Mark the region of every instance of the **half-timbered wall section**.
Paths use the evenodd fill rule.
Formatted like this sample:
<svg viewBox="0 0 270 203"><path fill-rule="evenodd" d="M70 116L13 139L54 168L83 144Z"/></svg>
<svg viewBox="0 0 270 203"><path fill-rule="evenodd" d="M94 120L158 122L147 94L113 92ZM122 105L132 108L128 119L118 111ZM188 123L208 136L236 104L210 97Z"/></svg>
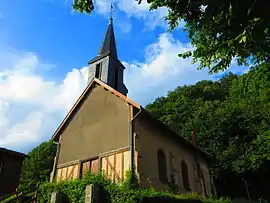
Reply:
<svg viewBox="0 0 270 203"><path fill-rule="evenodd" d="M82 177L85 173L89 172L94 173L101 172L108 178L116 182L122 183L122 180L123 182L125 176L125 172L129 169L130 163L130 152L128 148L124 149L110 153L104 154L94 158L79 161L76 163L71 163L68 165L59 165L58 169L57 170L57 181L70 179L74 179Z"/></svg>
<svg viewBox="0 0 270 203"><path fill-rule="evenodd" d="M117 182L121 183L124 179L125 177L125 172L129 169L130 163L130 151L123 151L121 152L112 154L112 155L105 156L101 158L101 170L106 177L116 182Z"/></svg>
<svg viewBox="0 0 270 203"><path fill-rule="evenodd" d="M77 179L75 178L79 177L79 163L65 167L59 168L57 170L57 181L71 179Z"/></svg>

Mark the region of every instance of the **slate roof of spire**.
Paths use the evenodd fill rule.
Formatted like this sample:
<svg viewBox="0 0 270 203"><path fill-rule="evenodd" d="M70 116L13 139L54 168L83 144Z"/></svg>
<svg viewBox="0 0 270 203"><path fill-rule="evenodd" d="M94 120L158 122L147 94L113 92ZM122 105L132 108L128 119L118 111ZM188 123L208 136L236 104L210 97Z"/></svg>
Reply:
<svg viewBox="0 0 270 203"><path fill-rule="evenodd" d="M116 59L118 59L117 51L116 46L114 31L113 27L112 18L110 18L109 24L107 30L101 47L99 53L99 55L103 55L108 53Z"/></svg>
<svg viewBox="0 0 270 203"><path fill-rule="evenodd" d="M106 32L99 52L97 56L90 61L88 62L91 63L99 59L105 57L103 56L111 55L114 59L118 60L118 56L116 46L114 31L113 26L113 20L114 19L110 18L109 24Z"/></svg>

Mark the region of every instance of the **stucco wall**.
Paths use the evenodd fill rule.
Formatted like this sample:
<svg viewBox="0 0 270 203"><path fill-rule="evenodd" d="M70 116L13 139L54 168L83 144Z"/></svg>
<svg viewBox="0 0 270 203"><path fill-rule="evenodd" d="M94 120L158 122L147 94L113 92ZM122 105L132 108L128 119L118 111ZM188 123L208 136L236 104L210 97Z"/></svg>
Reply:
<svg viewBox="0 0 270 203"><path fill-rule="evenodd" d="M128 104L124 101L110 92L105 90L100 86L96 86L90 93L67 127L61 135L60 144L60 150L58 164L62 164L77 160L81 160L93 157L105 152L129 146L129 117Z"/></svg>
<svg viewBox="0 0 270 203"><path fill-rule="evenodd" d="M201 192L202 189L200 184L196 182L195 165L194 153L190 150L185 147L180 145L174 141L167 137L161 134L157 127L147 120L142 118L138 118L135 122L135 149L138 153L137 168L142 186L148 188L151 184L156 190L161 190L168 189L168 185L163 183L159 180L158 169L157 152L160 147L163 150L166 156L167 170L167 176L170 181L170 175L173 174L179 187L181 192L187 192L184 188L183 184L181 166L181 161L185 160L188 166L188 175L190 187L191 191L197 192ZM207 195L211 195L211 190L209 173L208 168L206 163L203 159L199 157L198 161L203 172L206 188ZM170 159L171 155L173 155L174 159Z"/></svg>

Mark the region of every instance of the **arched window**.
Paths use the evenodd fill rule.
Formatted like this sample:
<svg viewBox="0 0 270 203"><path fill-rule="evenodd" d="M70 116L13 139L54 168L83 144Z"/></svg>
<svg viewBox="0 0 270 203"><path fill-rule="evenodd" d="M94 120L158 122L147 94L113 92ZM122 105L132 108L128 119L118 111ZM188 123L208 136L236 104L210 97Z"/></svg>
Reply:
<svg viewBox="0 0 270 203"><path fill-rule="evenodd" d="M182 159L181 165L182 177L183 181L183 185L186 190L190 191L189 179L188 174L188 167L185 161L183 160Z"/></svg>
<svg viewBox="0 0 270 203"><path fill-rule="evenodd" d="M159 180L164 183L167 183L168 182L167 173L167 168L166 157L164 151L161 149L159 149L157 153L158 165Z"/></svg>

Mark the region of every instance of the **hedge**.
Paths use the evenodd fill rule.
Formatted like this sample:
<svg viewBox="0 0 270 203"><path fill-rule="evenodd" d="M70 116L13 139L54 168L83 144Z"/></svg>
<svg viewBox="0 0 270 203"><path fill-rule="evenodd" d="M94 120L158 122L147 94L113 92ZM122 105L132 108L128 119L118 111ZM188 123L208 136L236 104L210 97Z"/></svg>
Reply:
<svg viewBox="0 0 270 203"><path fill-rule="evenodd" d="M123 185L120 185L111 181L107 179L101 174L87 174L81 179L71 180L65 181L61 181L57 183L45 183L40 186L38 194L38 202L43 203L50 202L52 192L62 192L69 198L71 202L81 203L85 203L85 189L87 185L92 184L96 185L100 185L102 189L102 202L107 203L153 203L151 202L160 203L224 203L230 203L229 199L209 199L202 196L197 195L194 193L182 195L181 194L177 195L167 192L156 192L153 190L149 190L136 188L132 188L135 184L130 184L128 178Z"/></svg>

